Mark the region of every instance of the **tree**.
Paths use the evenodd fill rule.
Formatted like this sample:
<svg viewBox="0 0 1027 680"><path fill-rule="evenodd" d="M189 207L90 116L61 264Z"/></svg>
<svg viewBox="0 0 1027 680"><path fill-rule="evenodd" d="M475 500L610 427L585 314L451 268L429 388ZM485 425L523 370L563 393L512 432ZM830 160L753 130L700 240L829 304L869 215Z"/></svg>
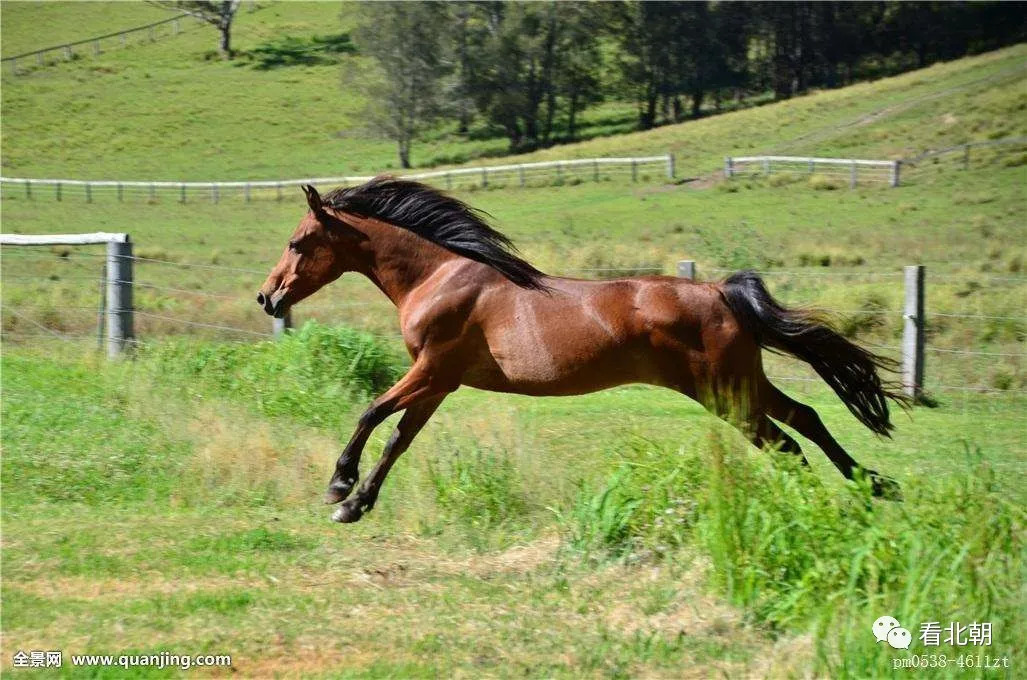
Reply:
<svg viewBox="0 0 1027 680"><path fill-rule="evenodd" d="M401 168L411 168L410 151L413 140L424 130L433 124L445 110L445 78L451 68L445 53L444 37L450 34L449 15L444 2L393 2L367 3L363 8L365 15L357 35L360 50L374 58L381 72L381 77L367 80L366 90L369 100L369 114L375 126L397 143L399 160Z"/></svg>
<svg viewBox="0 0 1027 680"><path fill-rule="evenodd" d="M219 52L223 58L230 59L234 56L231 47L231 25L242 0L151 0L151 4L170 9L175 9L198 18L215 26L219 32Z"/></svg>

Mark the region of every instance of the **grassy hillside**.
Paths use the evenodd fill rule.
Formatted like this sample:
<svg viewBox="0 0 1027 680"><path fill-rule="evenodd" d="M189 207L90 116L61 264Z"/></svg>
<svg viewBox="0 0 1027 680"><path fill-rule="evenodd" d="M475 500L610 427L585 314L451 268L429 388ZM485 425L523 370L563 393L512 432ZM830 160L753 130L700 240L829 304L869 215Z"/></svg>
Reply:
<svg viewBox="0 0 1027 680"><path fill-rule="evenodd" d="M882 441L857 424L833 394L796 361L767 356L768 369L786 390L812 405L857 460L900 479L908 495L904 505L877 503L846 484L808 441L812 475L754 450L695 404L669 391L633 386L576 398L542 399L461 390L450 397L393 472L373 513L357 526L331 526L319 498L336 453L368 399L404 367L393 308L370 283L349 275L295 309L295 319L326 321L273 344L210 325L267 333L270 324L252 297L305 209L298 191L275 200L140 198L82 197L5 189L2 203L4 232L129 231L136 245L137 360L108 363L93 353L102 248L3 248L3 597L5 647L107 653L230 653L246 677L889 677L892 654L868 636L870 621L887 611L903 621L993 621L995 655L1010 655L1013 669L1027 663L1020 603L1023 555L1027 322L1027 231L1023 219L1027 156L1015 152L911 170L903 187L839 187L822 178L793 175L681 184L616 179L545 187L460 190L458 196L490 212L530 259L551 273L596 277L673 270L677 259L695 259L704 279L746 266L765 270L771 291L790 303L829 307L845 333L893 355L901 335L901 266L919 262L928 265L928 388L939 404L897 416L895 440ZM2 78L3 173L30 176L220 179L365 172L389 167L392 144L367 136L350 83L364 68L358 55L327 64L267 70L205 59L214 34L193 27L181 36ZM956 142L1027 133L1024 45L894 78L678 125L542 151L522 159L675 151L684 177L716 169L727 154L761 150L894 158ZM145 4L2 4L3 54L35 47L38 20L54 18L54 42L151 20ZM283 3L240 14L236 46L245 51L283 33L307 38L351 29L347 4ZM459 161L502 152L506 142L477 130L472 140L442 130L413 149L418 163ZM610 105L590 113L593 133L631 123L631 109ZM387 422L368 443L365 472L389 434ZM953 677L995 677L963 669Z"/></svg>
<svg viewBox="0 0 1027 680"><path fill-rule="evenodd" d="M394 144L371 134L362 113L364 105L357 83L368 75L365 57L344 54L332 63L260 70L244 58L230 63L208 58L214 43L213 29L195 27L176 38L109 52L16 77L3 74L3 173L9 176L57 176L134 179L256 179L363 173L395 167ZM528 158L676 152L684 176L717 168L725 155L770 150L892 158L961 141L1027 133L1024 57L1027 47L1020 46L892 78L708 119L537 152ZM354 30L354 8L345 4L289 2L240 13L234 42L243 53L284 35L307 39L317 35L333 35ZM414 146L414 163L420 166L456 162L503 153L507 143L478 125L467 138L443 128ZM3 8L3 39L21 45L35 39L37 21L61 7L35 10L36 4L10 3ZM112 20L110 4L74 4L68 16L76 17L84 37L137 21L136 6L116 4L125 19ZM626 128L633 119L632 107L613 103L588 111L583 120L585 135Z"/></svg>

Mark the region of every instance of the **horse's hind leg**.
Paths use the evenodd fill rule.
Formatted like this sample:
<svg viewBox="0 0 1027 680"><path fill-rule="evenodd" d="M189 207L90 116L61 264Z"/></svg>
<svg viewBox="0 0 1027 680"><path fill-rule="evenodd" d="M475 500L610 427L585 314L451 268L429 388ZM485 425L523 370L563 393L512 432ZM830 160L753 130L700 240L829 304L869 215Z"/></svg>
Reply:
<svg viewBox="0 0 1027 680"><path fill-rule="evenodd" d="M838 443L824 425L816 411L807 405L793 399L768 382L763 394L763 405L766 413L773 418L792 427L801 434L815 443L822 449L835 467L848 479L852 479L858 471L865 475L870 481L874 495L898 499L900 495L898 484L894 481L860 465Z"/></svg>

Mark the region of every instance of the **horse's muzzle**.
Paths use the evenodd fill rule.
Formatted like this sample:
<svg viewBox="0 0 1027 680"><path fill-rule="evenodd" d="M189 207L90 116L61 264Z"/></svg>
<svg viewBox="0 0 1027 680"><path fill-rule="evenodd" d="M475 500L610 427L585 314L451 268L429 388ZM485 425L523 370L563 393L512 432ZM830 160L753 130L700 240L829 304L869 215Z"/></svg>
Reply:
<svg viewBox="0 0 1027 680"><path fill-rule="evenodd" d="M286 296L285 291L280 290L269 296L265 295L263 292L259 292L256 299L259 305L264 309L265 313L276 318L283 318L289 309L285 299Z"/></svg>

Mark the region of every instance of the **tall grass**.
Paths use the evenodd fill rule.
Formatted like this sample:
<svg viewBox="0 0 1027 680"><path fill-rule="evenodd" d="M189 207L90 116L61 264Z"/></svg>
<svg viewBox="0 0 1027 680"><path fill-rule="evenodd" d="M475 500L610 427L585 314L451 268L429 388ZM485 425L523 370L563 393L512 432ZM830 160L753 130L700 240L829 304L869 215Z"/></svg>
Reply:
<svg viewBox="0 0 1027 680"><path fill-rule="evenodd" d="M215 343L180 340L154 346L143 358L161 382L188 385L190 389L211 392L254 407L263 415L287 417L315 426L337 425L354 402L364 401L384 391L398 380L403 372L403 359L372 335L347 327L333 327L309 321L299 329L278 340L252 344Z"/></svg>
<svg viewBox="0 0 1027 680"><path fill-rule="evenodd" d="M692 451L677 451L647 443L637 446L606 487L583 492L564 521L570 544L593 555L621 558L649 549L672 555L674 546L696 547L711 558L711 583L726 597L771 631L807 631L814 634L819 670L835 677L869 677L890 674L892 658L909 654L876 644L869 627L878 616L893 615L915 634L910 653L957 654L971 652L1007 654L1022 663L1024 655L1024 545L1025 512L999 490L994 471L969 450L963 475L943 480L920 480L908 486L904 504L873 501L865 484L850 484L841 489L825 488L813 474L799 468L789 457L756 454L734 436L727 437L717 428ZM918 625L927 621L992 622L995 642L990 649L921 645ZM972 668L953 670L972 675Z"/></svg>

